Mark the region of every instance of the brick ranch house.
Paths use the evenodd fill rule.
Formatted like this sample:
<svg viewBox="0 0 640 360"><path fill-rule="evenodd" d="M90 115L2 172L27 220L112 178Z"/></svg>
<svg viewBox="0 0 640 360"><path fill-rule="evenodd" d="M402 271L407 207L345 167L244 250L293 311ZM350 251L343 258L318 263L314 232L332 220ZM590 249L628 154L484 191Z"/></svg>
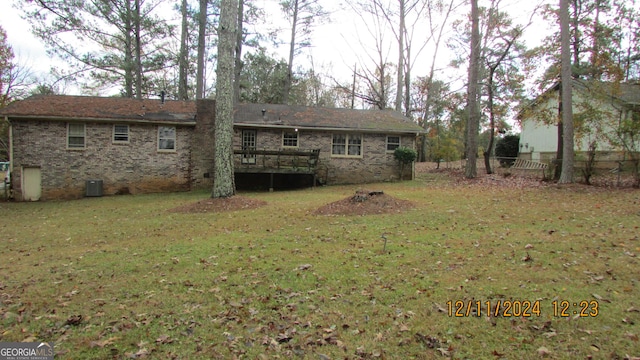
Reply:
<svg viewBox="0 0 640 360"><path fill-rule="evenodd" d="M13 103L0 111L0 116L10 123L10 155L14 196L18 201L80 198L86 196L183 191L212 187L215 100L182 101L74 96L52 96L38 95ZM269 187L294 179L307 178L310 184L348 184L397 180L400 168L392 153L398 146L415 148L416 135L423 130L419 126L396 112L388 111L318 108L265 104L238 104L234 113L234 157L236 181L242 183L268 183ZM409 166L403 175L404 179L413 178L414 168Z"/></svg>

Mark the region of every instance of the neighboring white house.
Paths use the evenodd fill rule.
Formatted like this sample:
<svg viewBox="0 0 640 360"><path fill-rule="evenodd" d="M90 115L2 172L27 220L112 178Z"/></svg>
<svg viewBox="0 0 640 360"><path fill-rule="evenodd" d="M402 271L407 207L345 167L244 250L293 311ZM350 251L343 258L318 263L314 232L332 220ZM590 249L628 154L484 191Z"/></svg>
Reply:
<svg viewBox="0 0 640 360"><path fill-rule="evenodd" d="M584 157L593 141L597 144L596 151L600 160L621 160L625 157L624 149L616 132L622 120L629 119L640 110L640 84L633 84L627 83L614 85L600 82L589 82L574 80L573 85L574 144L577 158ZM539 96L519 114L522 129L519 146L519 158L545 162L549 162L555 159L558 146L559 91L561 83L557 83Z"/></svg>

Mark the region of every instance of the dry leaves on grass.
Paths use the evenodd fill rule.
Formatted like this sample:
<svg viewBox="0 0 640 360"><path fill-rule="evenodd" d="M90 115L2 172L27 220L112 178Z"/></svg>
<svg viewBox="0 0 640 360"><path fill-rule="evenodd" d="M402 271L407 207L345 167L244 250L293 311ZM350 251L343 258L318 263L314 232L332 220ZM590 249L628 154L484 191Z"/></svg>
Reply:
<svg viewBox="0 0 640 360"><path fill-rule="evenodd" d="M211 198L202 200L195 203L184 205L170 210L170 212L181 213L204 213L213 212L211 213L251 209L258 208L267 204L265 201L235 195L227 198Z"/></svg>

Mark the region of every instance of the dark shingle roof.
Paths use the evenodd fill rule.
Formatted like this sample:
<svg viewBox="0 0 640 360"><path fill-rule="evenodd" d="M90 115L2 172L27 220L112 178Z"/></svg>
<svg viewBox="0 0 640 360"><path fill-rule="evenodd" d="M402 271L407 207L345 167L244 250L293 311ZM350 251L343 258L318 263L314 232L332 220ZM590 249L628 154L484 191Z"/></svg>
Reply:
<svg viewBox="0 0 640 360"><path fill-rule="evenodd" d="M70 96L58 95L39 95L30 97L24 100L15 102L0 110L0 116L8 116L12 118L54 120L151 122L156 123L169 123L195 125L197 109L195 101L167 101L163 103L157 99L139 99L111 97ZM399 113L394 111L339 109L269 104L239 104L235 106L234 124L241 126L295 128L326 130L338 130L368 132L401 133L421 133L422 128Z"/></svg>
<svg viewBox="0 0 640 360"><path fill-rule="evenodd" d="M161 122L195 124L196 107L193 101L167 101L163 103L157 99L133 99L129 98L49 95L36 95L23 100L15 102L0 110L0 114L12 117L50 119L107 120Z"/></svg>
<svg viewBox="0 0 640 360"><path fill-rule="evenodd" d="M238 104L235 109L235 124L240 125L260 127L292 127L322 130L346 130L368 132L403 133L417 133L422 131L421 127L395 111L341 109L335 108L324 108L268 104Z"/></svg>

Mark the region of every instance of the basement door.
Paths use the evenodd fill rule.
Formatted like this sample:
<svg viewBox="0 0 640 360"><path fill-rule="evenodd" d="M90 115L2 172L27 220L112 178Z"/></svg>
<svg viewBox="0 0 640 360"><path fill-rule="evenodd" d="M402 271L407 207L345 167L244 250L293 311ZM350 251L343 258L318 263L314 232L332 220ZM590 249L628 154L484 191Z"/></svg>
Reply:
<svg viewBox="0 0 640 360"><path fill-rule="evenodd" d="M22 181L22 199L25 201L36 201L40 200L41 194L41 169L38 167L23 167L22 170L21 183Z"/></svg>

